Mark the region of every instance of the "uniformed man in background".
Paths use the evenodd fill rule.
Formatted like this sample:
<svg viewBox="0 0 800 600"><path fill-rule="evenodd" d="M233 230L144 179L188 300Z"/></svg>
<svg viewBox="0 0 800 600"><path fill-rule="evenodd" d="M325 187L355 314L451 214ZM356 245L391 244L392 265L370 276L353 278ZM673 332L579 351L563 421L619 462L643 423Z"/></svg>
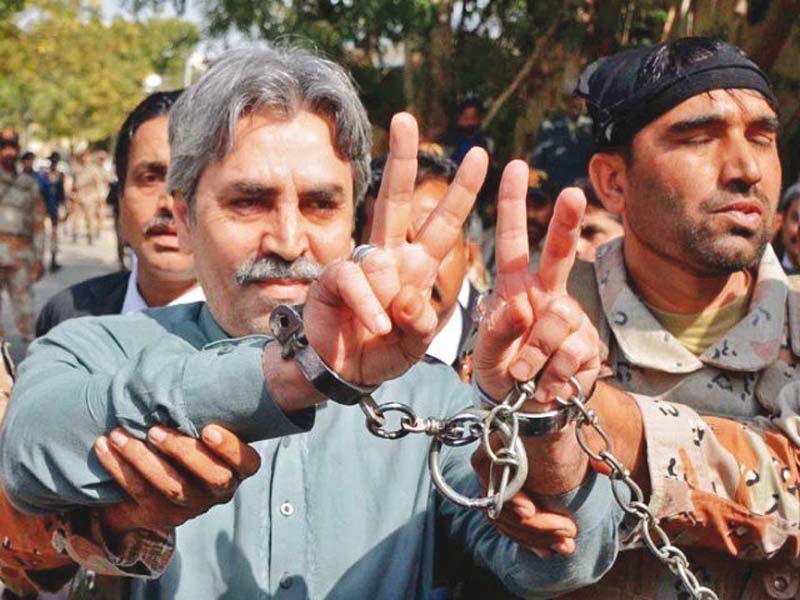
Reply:
<svg viewBox="0 0 800 600"><path fill-rule="evenodd" d="M24 342L32 340L34 328L34 311L31 285L40 278L43 272L42 258L44 246L44 206L36 179L30 174L17 172L17 160L19 152L18 136L12 129L6 129L0 132L0 289L6 289L11 300L17 329ZM0 322L0 337L4 333Z"/></svg>

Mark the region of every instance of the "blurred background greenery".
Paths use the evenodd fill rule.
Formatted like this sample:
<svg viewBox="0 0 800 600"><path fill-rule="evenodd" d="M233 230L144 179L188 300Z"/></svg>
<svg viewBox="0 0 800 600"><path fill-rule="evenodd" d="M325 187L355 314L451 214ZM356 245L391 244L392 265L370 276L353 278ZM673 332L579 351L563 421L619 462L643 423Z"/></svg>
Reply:
<svg viewBox="0 0 800 600"><path fill-rule="evenodd" d="M528 156L542 120L559 111L580 70L589 61L618 49L688 35L716 35L743 47L772 77L780 99L784 132L782 148L787 181L797 179L800 156L800 0L102 0L0 0L0 124L20 128L24 138L59 144L67 149L83 145L111 148L114 133L127 111L152 89L173 89L196 77L222 49L251 40L287 40L313 46L349 67L358 83L375 128L379 146L391 114L405 108L419 117L424 138L435 141L451 122L455 105L469 95L482 98L487 108L485 127L496 142L496 160Z"/></svg>

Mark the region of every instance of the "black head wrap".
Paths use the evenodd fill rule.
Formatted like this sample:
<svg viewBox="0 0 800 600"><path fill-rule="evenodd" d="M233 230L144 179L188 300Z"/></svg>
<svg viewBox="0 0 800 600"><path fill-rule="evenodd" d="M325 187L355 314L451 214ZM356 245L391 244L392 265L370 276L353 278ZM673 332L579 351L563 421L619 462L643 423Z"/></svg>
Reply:
<svg viewBox="0 0 800 600"><path fill-rule="evenodd" d="M690 37L656 45L631 49L597 60L588 66L581 75L574 94L586 100L589 114L593 120L593 133L596 152L626 145L639 130L680 103L698 94L717 89L751 89L760 92L777 112L777 103L766 74L738 48L722 41L709 38Z"/></svg>

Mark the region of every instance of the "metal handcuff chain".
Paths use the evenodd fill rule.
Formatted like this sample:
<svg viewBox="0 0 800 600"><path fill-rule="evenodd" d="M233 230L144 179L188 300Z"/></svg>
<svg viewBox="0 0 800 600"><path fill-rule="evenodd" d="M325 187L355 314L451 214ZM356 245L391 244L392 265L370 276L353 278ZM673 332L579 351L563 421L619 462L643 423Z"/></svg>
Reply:
<svg viewBox="0 0 800 600"><path fill-rule="evenodd" d="M427 460L433 483L445 498L464 507L485 510L490 518L498 518L505 502L521 491L527 477L528 469L527 455L521 438L515 412L533 393L526 390L520 390L516 396L509 394L504 402L489 410L468 407L453 416L446 419L419 417L411 407L395 401L378 405L371 396L364 396L359 404L366 417L366 428L374 435L383 439L395 440L410 434L424 434L432 437ZM441 466L441 458L443 446L457 447L469 444L480 441L490 461L486 496L468 497L457 491L447 482ZM387 415L393 412L400 414L399 426L394 429L386 429ZM499 441L500 446L492 448L492 433L497 433L495 447Z"/></svg>
<svg viewBox="0 0 800 600"><path fill-rule="evenodd" d="M528 473L527 455L519 432L519 411L525 402L533 397L535 382L517 383L504 400L490 409L467 409L446 420L417 416L411 407L395 402L378 405L371 396L365 396L359 404L367 418L367 428L372 434L385 439L398 439L412 433L423 433L433 437L428 457L428 464L433 483L445 498L464 507L485 510L491 519L498 518L505 503L521 490ZM585 454L593 460L608 466L610 479L620 482L630 491L630 500L625 500L616 485L611 486L615 503L628 515L637 519L644 545L675 577L693 600L719 600L715 592L701 584L691 569L687 556L674 545L646 503L642 489L631 476L630 472L613 453L611 438L600 424L598 414L590 407L579 382L573 376L570 381L576 393L567 400L556 400L562 409L575 409L577 413L575 433L578 443ZM486 496L470 498L456 491L446 480L441 468L442 445L459 446L479 440L490 462ZM588 445L586 429L595 430L604 448L596 452ZM386 413L397 412L401 414L399 428L386 430ZM490 444L493 433L498 433L501 444L499 448Z"/></svg>
<svg viewBox="0 0 800 600"><path fill-rule="evenodd" d="M629 491L631 496L629 501L625 501L616 485L611 486L615 502L626 514L637 519L644 544L654 557L660 561L677 579L693 600L719 600L717 594L709 588L702 585L692 571L687 557L680 549L673 545L669 537L645 501L642 489L631 476L630 472L612 452L612 443L608 434L600 424L598 414L587 406L587 400L578 381L573 376L570 380L576 393L567 400L558 399L558 404L565 408L573 407L579 412L576 425L576 438L583 452L596 462L605 464L610 469L609 478L622 483ZM589 446L586 436L586 429L593 429L602 441L603 449L595 451Z"/></svg>

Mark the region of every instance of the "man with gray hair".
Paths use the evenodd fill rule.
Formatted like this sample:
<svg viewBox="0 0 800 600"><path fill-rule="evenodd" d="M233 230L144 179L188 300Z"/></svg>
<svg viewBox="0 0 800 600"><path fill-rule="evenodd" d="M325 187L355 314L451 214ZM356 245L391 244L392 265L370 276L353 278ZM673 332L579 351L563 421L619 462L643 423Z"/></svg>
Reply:
<svg viewBox="0 0 800 600"><path fill-rule="evenodd" d="M33 345L15 388L0 437L0 467L7 496L19 507L41 514L90 507L87 522L63 535L73 546L90 543L104 549L117 569L157 581L133 580L131 597L184 599L236 597L428 598L431 585L435 529L464 545L513 592L530 598L549 597L597 580L614 561L621 511L614 507L607 477L591 474L572 433L525 438L522 456L537 466L520 485L554 511L528 515L557 525L534 543L519 545L496 531L482 514L445 501L435 492L427 469L428 443L423 435L410 436L395 444L364 432L363 416L353 405L369 391L377 403L400 402L417 414L439 419L460 412L473 396L446 367L419 363L436 328L436 315L428 300L439 263L454 244L486 174L488 155L481 149L470 150L443 200L411 239L408 237L419 133L410 114L395 115L391 129L391 149L375 210L370 244L350 253L355 208L368 183L369 122L349 77L340 67L297 48L248 49L229 52L174 104L170 122L171 162L167 181L174 200L180 247L194 253L196 272L208 302L111 317L67 321ZM512 391L522 366L526 380L541 374L535 398L528 398L526 410L539 402L551 404L572 382L589 391L599 371L597 335L574 301L566 296L566 280L574 259L584 202L580 195L568 192L559 199L538 272L529 273L524 221L528 167L517 160L504 171L498 208L498 288L487 305L475 348L476 382L496 399ZM195 477L220 474L213 492L221 503L227 500L237 481L224 476L229 466L244 478L259 468L247 464L246 446L223 462L214 450L223 442L219 424L259 452L261 469L243 483L229 502L210 507L192 491ZM472 446L449 446L441 453L441 471L458 494L478 495L481 487L469 462ZM560 554L547 562L534 551L541 544ZM270 337L271 312L280 336ZM304 304L302 316L287 305Z"/></svg>

